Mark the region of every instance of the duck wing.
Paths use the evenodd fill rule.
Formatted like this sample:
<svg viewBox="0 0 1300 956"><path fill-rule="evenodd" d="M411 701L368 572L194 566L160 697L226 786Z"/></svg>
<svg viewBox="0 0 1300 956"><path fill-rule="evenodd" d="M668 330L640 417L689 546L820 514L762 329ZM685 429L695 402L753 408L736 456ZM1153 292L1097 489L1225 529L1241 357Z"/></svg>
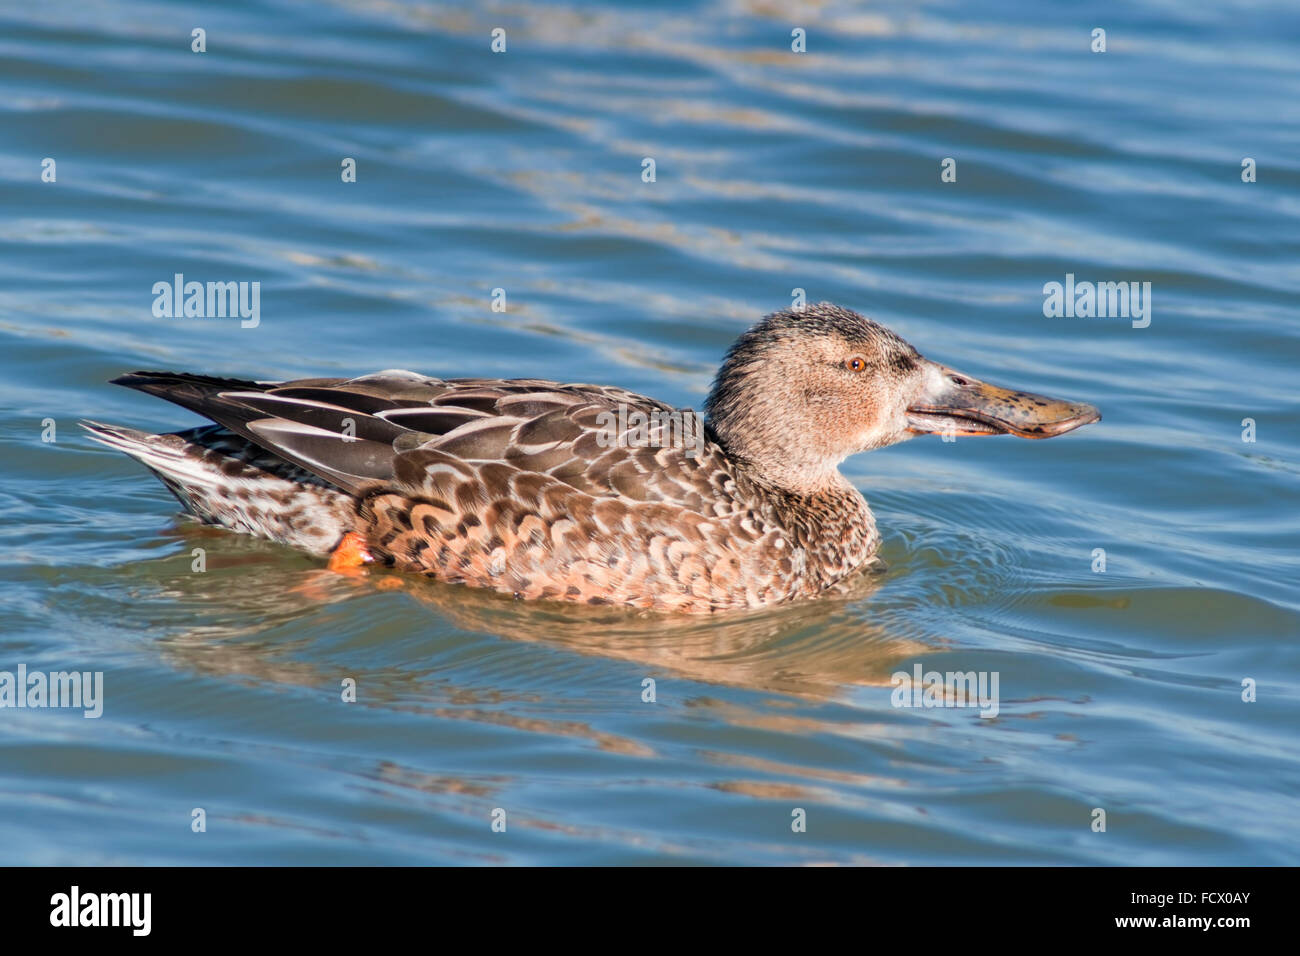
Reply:
<svg viewBox="0 0 1300 956"><path fill-rule="evenodd" d="M171 372L134 372L113 381L177 403L222 425L270 453L352 494L380 485L417 494L444 496L449 485L476 484L484 498L494 491L483 483L489 466L496 485L508 476L512 494L527 494L513 483L520 473L544 475L588 496L677 505L707 516L721 513L711 506L729 472L696 414L617 387L526 379L438 379L399 369L349 379L323 378L278 382L259 382Z"/></svg>

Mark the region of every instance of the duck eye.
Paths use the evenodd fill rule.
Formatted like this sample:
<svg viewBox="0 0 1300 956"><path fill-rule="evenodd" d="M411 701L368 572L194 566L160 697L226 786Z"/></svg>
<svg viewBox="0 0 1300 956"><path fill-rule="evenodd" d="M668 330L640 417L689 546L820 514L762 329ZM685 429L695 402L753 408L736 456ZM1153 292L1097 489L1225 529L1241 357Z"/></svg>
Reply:
<svg viewBox="0 0 1300 956"><path fill-rule="evenodd" d="M867 366L866 360L859 356L855 356L846 360L844 364L846 369L853 372L861 372L865 370Z"/></svg>

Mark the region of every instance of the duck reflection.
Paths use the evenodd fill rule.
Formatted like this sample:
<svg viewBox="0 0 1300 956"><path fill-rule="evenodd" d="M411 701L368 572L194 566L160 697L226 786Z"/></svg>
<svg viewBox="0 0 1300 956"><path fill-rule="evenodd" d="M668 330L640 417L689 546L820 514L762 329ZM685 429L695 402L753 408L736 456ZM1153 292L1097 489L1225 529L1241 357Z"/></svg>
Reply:
<svg viewBox="0 0 1300 956"><path fill-rule="evenodd" d="M175 630L162 642L166 653L197 669L299 684L314 684L337 676L333 666L321 672L302 651L316 638L294 632L294 620L326 606L369 599L377 615L391 615L404 633L414 613L428 616L420 630L437 636L450 630L544 645L571 653L634 663L646 668L647 676L672 676L708 683L824 699L839 696L854 686L888 686L890 675L904 662L933 651L933 640L890 633L886 625L893 615L870 615L872 599L886 579L881 571L859 574L833 594L815 600L772 609L689 618L628 609L517 601L505 595L377 570L347 575L324 570L272 546L249 542L232 549L229 535L222 535L220 552L210 531L185 523L174 532L188 549L208 546L206 573L192 573L174 557L158 563L175 570L160 583L163 596L194 613L189 625ZM411 667L408 682L398 673L388 674L383 682L396 696L413 692L428 670ZM294 636L272 642L263 638L282 627Z"/></svg>

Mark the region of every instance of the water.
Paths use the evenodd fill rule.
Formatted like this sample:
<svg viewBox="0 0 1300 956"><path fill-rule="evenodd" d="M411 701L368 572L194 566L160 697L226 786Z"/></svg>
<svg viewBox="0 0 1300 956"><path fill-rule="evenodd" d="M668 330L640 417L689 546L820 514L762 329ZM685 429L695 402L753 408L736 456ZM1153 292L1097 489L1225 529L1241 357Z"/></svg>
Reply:
<svg viewBox="0 0 1300 956"><path fill-rule="evenodd" d="M0 710L0 863L909 863L1294 864L1300 861L1300 651L1296 292L1300 291L1300 14L1287 2L1070 4L832 3L791 14L761 2L594 5L238 2L215 5L87 1L5 5L0 16L0 543L0 669L104 671L105 711ZM172 368L267 379L408 367L431 374L533 376L612 383L698 407L717 359L745 324L790 302L793 288L870 313L936 359L990 381L1096 403L1104 422L1051 442L921 440L850 460L845 471L876 509L890 572L851 595L750 615L688 621L520 603L433 583L396 593L324 573L317 562L275 546L178 522L171 496L132 461L87 442L74 425L83 416L166 431L196 423L187 412L104 383L129 368ZM151 287L179 272L189 279L261 282L261 323L153 317ZM1044 317L1042 285L1071 273L1080 280L1152 282L1152 321ZM1001 712L891 707L891 673L923 669L998 672ZM807 29L807 54L790 52L791 27ZM190 52L193 28L207 29L207 53ZM507 29L507 53L488 50L496 26ZM1088 50L1096 26L1107 29L1107 53ZM957 182L939 181L943 158L957 159ZM358 702L340 702L343 679L357 680ZM341 182L342 158L356 159L357 183ZM56 183L39 181L44 157L56 159ZM1256 160L1258 182L1242 183L1242 158ZM791 832L793 808L807 811L807 833ZM206 810L207 832L191 832L192 809ZM656 182L642 183L642 158L656 159ZM507 832L491 832L493 809L507 811Z"/></svg>

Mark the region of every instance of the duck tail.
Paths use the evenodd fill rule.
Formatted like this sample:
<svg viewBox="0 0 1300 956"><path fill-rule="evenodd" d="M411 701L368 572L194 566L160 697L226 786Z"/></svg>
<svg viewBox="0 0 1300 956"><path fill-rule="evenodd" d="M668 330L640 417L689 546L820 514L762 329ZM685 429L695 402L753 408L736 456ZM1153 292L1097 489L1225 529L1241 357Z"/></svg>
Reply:
<svg viewBox="0 0 1300 956"><path fill-rule="evenodd" d="M135 429L92 421L80 423L92 440L129 455L149 468L177 498L186 511L203 522L273 540L314 554L327 555L356 521L356 502L351 496L333 489L301 469L266 454L250 442L217 424L169 434L153 434Z"/></svg>
<svg viewBox="0 0 1300 956"><path fill-rule="evenodd" d="M164 399L210 419L233 428L261 414L223 396L228 392L265 392L281 383L218 377L184 372L160 371L134 371L114 378L109 383L134 389Z"/></svg>

